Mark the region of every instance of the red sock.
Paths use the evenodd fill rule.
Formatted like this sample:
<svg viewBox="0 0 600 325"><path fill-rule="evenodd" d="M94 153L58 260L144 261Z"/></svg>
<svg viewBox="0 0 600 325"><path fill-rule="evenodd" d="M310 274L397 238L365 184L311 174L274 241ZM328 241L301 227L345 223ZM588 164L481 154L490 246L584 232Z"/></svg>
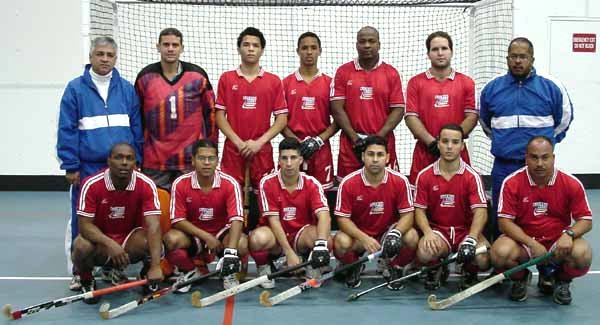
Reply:
<svg viewBox="0 0 600 325"><path fill-rule="evenodd" d="M193 263L191 258L188 256L188 252L184 249L177 249L167 253L167 260L173 265L178 266L179 270L184 272L188 272L194 269L195 267L194 263Z"/></svg>
<svg viewBox="0 0 600 325"><path fill-rule="evenodd" d="M336 254L336 258L343 264L350 264L357 260L358 260L358 258L357 254L353 251L350 251L341 256L337 256Z"/></svg>
<svg viewBox="0 0 600 325"><path fill-rule="evenodd" d="M413 260L414 260L416 254L416 250L411 248L406 247L402 247L398 255L392 260L391 265L394 266L398 266L402 267L408 264Z"/></svg>
<svg viewBox="0 0 600 325"><path fill-rule="evenodd" d="M269 252L266 250L259 250L255 251L251 251L250 254L256 263L257 266L264 265L268 263L269 263Z"/></svg>
<svg viewBox="0 0 600 325"><path fill-rule="evenodd" d="M517 280L516 281L524 279L527 273L527 271L526 270L522 270L515 273L510 277L512 281L513 280Z"/></svg>
<svg viewBox="0 0 600 325"><path fill-rule="evenodd" d="M590 268L589 266L583 269L577 269L568 265L568 263L563 263L561 267L558 272L558 279L562 281L569 281L573 279L573 278L580 277L584 275L588 272Z"/></svg>
<svg viewBox="0 0 600 325"><path fill-rule="evenodd" d="M463 268L466 272L471 273L477 273L480 271L478 266L472 263L468 263L464 265L463 264Z"/></svg>
<svg viewBox="0 0 600 325"><path fill-rule="evenodd" d="M90 271L86 271L88 272L81 272L79 273L80 279L81 281L86 282L91 281L93 278L92 272Z"/></svg>

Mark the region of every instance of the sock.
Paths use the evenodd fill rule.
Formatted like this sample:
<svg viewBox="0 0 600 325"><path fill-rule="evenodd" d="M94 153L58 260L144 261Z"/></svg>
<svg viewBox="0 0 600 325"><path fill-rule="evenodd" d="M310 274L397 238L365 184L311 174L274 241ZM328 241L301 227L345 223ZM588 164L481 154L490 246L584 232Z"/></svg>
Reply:
<svg viewBox="0 0 600 325"><path fill-rule="evenodd" d="M464 270L469 273L475 273L475 274L479 272L479 267L476 265L472 263L468 263L463 265L463 270Z"/></svg>
<svg viewBox="0 0 600 325"><path fill-rule="evenodd" d="M569 281L573 279L573 278L580 277L584 275L588 272L590 268L589 266L585 268L581 269L578 269L568 265L568 263L563 263L557 274L558 279L561 281Z"/></svg>
<svg viewBox="0 0 600 325"><path fill-rule="evenodd" d="M92 281L93 277L91 270L86 272L80 272L79 274L81 282L87 282Z"/></svg>
<svg viewBox="0 0 600 325"><path fill-rule="evenodd" d="M416 251L415 249L410 248L406 247L402 247L400 250L399 254L392 260L391 265L393 266L397 266L402 267L408 264L413 260L415 259Z"/></svg>
<svg viewBox="0 0 600 325"><path fill-rule="evenodd" d="M258 266L264 265L269 263L269 252L266 250L259 250L255 251L251 251L250 254L256 263L257 267Z"/></svg>
<svg viewBox="0 0 600 325"><path fill-rule="evenodd" d="M358 258L357 254L353 251L349 251L341 256L337 256L336 254L336 258L343 264L350 264L357 260L358 260Z"/></svg>
<svg viewBox="0 0 600 325"><path fill-rule="evenodd" d="M195 266L191 259L188 255L187 251L183 249L177 249L167 253L167 260L173 265L178 267L180 271L187 272L194 270Z"/></svg>

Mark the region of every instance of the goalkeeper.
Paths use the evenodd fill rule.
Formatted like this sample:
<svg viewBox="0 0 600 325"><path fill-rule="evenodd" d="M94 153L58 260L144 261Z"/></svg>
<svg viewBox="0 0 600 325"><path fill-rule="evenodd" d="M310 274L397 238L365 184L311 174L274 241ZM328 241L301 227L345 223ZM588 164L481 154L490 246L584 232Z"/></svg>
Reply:
<svg viewBox="0 0 600 325"><path fill-rule="evenodd" d="M331 80L332 78L319 71L317 64L321 51L321 41L315 33L305 32L299 36L296 51L300 59L300 66L298 70L286 77L283 81L284 90L289 112L287 126L283 131L284 136L297 139L301 142L300 152L304 160L301 170L314 177L322 184L324 191L333 187L333 164L331 148L329 140L338 130L335 124L331 122L329 97Z"/></svg>

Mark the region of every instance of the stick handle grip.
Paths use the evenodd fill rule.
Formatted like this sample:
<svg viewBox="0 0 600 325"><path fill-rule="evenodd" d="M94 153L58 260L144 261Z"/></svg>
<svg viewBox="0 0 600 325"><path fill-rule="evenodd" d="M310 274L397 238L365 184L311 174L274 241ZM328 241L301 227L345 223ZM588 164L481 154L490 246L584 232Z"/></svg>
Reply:
<svg viewBox="0 0 600 325"><path fill-rule="evenodd" d="M146 279L142 279L144 280L141 280L129 282L115 286L97 290L91 292L92 296L94 297L98 297L120 291L136 287L147 284L148 280Z"/></svg>

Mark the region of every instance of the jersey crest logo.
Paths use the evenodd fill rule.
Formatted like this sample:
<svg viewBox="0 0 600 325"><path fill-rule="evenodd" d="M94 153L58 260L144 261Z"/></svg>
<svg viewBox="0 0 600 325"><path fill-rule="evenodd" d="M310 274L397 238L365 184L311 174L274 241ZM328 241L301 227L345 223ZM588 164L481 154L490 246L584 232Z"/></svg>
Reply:
<svg viewBox="0 0 600 325"><path fill-rule="evenodd" d="M536 216L547 215L548 207L548 203L546 202L533 202L532 207L533 205L534 211L533 209L534 216Z"/></svg>
<svg viewBox="0 0 600 325"><path fill-rule="evenodd" d="M110 210L109 218L112 219L124 219L125 217L125 207L111 207Z"/></svg>
<svg viewBox="0 0 600 325"><path fill-rule="evenodd" d="M296 218L296 207L287 207L283 208L283 220L289 221L291 220L295 220Z"/></svg>
<svg viewBox="0 0 600 325"><path fill-rule="evenodd" d="M449 95L445 94L441 95L435 95L435 101L434 106L435 108L439 108L448 107L449 105Z"/></svg>
<svg viewBox="0 0 600 325"><path fill-rule="evenodd" d="M302 97L302 109L305 110L314 110L315 108L315 97Z"/></svg>
<svg viewBox="0 0 600 325"><path fill-rule="evenodd" d="M365 100L372 100L373 98L373 88L371 87L363 86L359 88L361 93L360 95L360 99Z"/></svg>
<svg viewBox="0 0 600 325"><path fill-rule="evenodd" d="M214 218L214 213L213 208L199 208L199 220L202 221L206 221L213 220Z"/></svg>
<svg viewBox="0 0 600 325"><path fill-rule="evenodd" d="M236 84L235 84L233 85L232 86L232 91L237 91L239 88L240 87Z"/></svg>
<svg viewBox="0 0 600 325"><path fill-rule="evenodd" d="M379 214L383 214L384 212L384 203L383 201L379 201L377 202L372 202L370 205L370 215Z"/></svg>
<svg viewBox="0 0 600 325"><path fill-rule="evenodd" d="M441 194L440 197L440 206L443 207L455 207L455 195L453 194Z"/></svg>
<svg viewBox="0 0 600 325"><path fill-rule="evenodd" d="M255 109L256 107L257 101L257 97L255 96L243 96L243 101L242 108L245 109Z"/></svg>

